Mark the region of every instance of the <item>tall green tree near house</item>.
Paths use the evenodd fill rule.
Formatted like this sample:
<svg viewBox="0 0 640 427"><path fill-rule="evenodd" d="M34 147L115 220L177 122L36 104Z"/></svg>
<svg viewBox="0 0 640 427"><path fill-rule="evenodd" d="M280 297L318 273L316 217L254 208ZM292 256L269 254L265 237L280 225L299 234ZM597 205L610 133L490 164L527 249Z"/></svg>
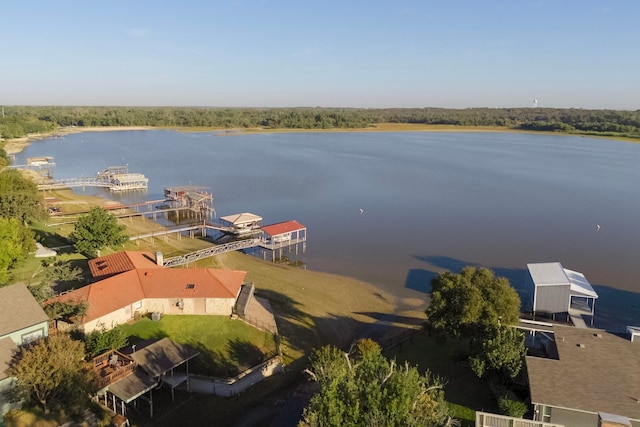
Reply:
<svg viewBox="0 0 640 427"><path fill-rule="evenodd" d="M78 281L82 276L82 270L78 267L74 267L68 262L58 261L51 265L47 262L43 262L40 269L35 272L32 276L31 283L28 284L28 288L37 301L41 302L54 296L57 292L56 287Z"/></svg>
<svg viewBox="0 0 640 427"><path fill-rule="evenodd" d="M17 379L13 399L28 399L42 406L46 414L53 408L59 406L65 408L68 412L76 414L81 413L89 402L90 393L94 391L95 374L90 364L85 361L84 343L72 339L67 335L62 333L44 338L25 346L20 347L10 363L6 372Z"/></svg>
<svg viewBox="0 0 640 427"><path fill-rule="evenodd" d="M479 336L486 330L501 325L516 325L520 315L520 299L515 289L511 287L508 280L502 277L496 277L491 269L470 267L465 267L459 274L448 272L443 273L433 279L431 283L432 287L431 300L426 312L428 326L435 331L451 337L471 338Z"/></svg>
<svg viewBox="0 0 640 427"><path fill-rule="evenodd" d="M397 366L394 360L389 360L382 355L380 346L370 340L363 340L358 343L355 354L350 355L330 346L315 351L311 358L311 367L307 371L313 379L319 383L320 390L311 400L309 405L304 411L299 427L364 426L444 426L452 422L444 398L443 383L428 373L421 375L416 368L408 365Z"/></svg>
<svg viewBox="0 0 640 427"><path fill-rule="evenodd" d="M4 169L0 174L0 217L7 218L15 218L24 222L34 219L40 219L44 217L45 213L42 196L39 192L35 183L26 177L19 171L15 169Z"/></svg>
<svg viewBox="0 0 640 427"><path fill-rule="evenodd" d="M496 277L492 271L486 268L466 267L458 274L447 272L441 274L432 280L432 291L430 304L426 310L428 328L443 336L469 340L470 346L469 361L474 372L481 377L489 372L505 380L512 379L520 372L525 352L524 335L514 328L520 317L520 299L516 291L510 285L506 278Z"/></svg>
<svg viewBox="0 0 640 427"><path fill-rule="evenodd" d="M0 285L8 283L9 277L9 269L18 262L26 257L30 251L35 250L35 241L33 237L33 233L16 218L0 218Z"/></svg>
<svg viewBox="0 0 640 427"><path fill-rule="evenodd" d="M525 339L524 334L515 328L507 326L499 326L491 331L487 331L481 344L481 348L474 354L469 359L471 367L478 377L482 377L488 373L493 374L499 378L513 379L519 374L526 351L524 343Z"/></svg>
<svg viewBox="0 0 640 427"><path fill-rule="evenodd" d="M98 256L99 251L108 247L112 248L127 242L128 238L124 232L126 228L124 225L118 224L117 217L109 213L104 209L99 207L95 207L90 210L88 214L81 216L76 223L74 231L70 234L70 238L73 243L76 250L89 258L94 258Z"/></svg>

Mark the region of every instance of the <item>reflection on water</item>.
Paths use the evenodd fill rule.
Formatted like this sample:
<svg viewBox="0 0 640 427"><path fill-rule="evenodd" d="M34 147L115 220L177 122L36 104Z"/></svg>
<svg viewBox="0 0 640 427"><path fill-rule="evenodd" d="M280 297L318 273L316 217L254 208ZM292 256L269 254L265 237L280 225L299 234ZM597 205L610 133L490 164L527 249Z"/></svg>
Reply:
<svg viewBox="0 0 640 427"><path fill-rule="evenodd" d="M560 261L567 268L583 272L592 284L620 291L638 292L640 240L640 167L640 145L580 137L492 133L331 133L226 135L207 133L186 134L169 131L131 131L72 134L61 140L37 141L17 157L18 165L29 157L51 155L57 163L55 178L91 176L109 166L128 165L130 172L144 173L150 180L148 193L110 194L99 189L94 192L126 202L162 198L163 187L192 184L210 187L219 216L249 211L263 216L265 224L294 219L309 227L307 258L308 268L356 277L382 287L404 298L425 298L431 276L445 270L459 271L462 266L473 264L489 267L509 278L523 296L527 262Z"/></svg>

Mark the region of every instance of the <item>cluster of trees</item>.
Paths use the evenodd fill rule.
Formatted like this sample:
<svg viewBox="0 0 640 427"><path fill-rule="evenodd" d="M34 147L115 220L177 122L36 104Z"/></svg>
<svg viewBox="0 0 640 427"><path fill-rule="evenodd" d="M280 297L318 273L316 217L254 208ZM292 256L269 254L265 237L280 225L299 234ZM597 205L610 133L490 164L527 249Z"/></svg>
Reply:
<svg viewBox="0 0 640 427"><path fill-rule="evenodd" d="M360 340L354 354L345 353L331 346L324 347L314 352L311 358L311 369L307 370L310 375L320 385L320 390L311 400L304 412L300 427L379 426L397 427L414 426L442 426L449 425L454 421L450 416L444 397L443 384L441 380L432 376L428 371L424 374L407 364L398 366L394 360L389 360L382 355L381 348L372 340Z"/></svg>
<svg viewBox="0 0 640 427"><path fill-rule="evenodd" d="M330 346L324 347L314 352L311 357L311 367L306 371L319 384L320 390L311 400L304 412L300 427L331 426L440 426L456 424L444 400L443 380L432 376L428 370L423 375L414 367L396 365L395 360L388 360L382 355L380 346L370 340L361 340L352 355ZM513 381L520 373L525 354L524 335L515 328L520 316L520 298L505 278L495 276L491 270L484 268L466 267L459 273L444 272L433 279L431 301L426 311L428 330L444 338L465 340L469 342L468 362L472 370L480 377L487 378L501 412L510 416L523 417L528 407L513 389Z"/></svg>
<svg viewBox="0 0 640 427"><path fill-rule="evenodd" d="M471 369L480 377L487 377L495 391L499 407L506 415L522 417L527 409L526 405L518 399L510 387L512 381L520 373L526 352L523 334L515 328L519 320L520 312L520 299L516 291L510 285L507 279L495 276L491 270L484 268L466 267L458 274L447 272L441 274L432 280L432 291L430 304L426 311L427 325L432 332L447 338L463 339L469 342L469 361Z"/></svg>
<svg viewBox="0 0 640 427"><path fill-rule="evenodd" d="M383 123L410 123L436 125L475 126L491 126L538 131L552 131L640 138L640 111L537 108L480 108L458 109L425 108L365 109L333 108L214 108L176 107L57 107L14 106L5 108L5 116L0 118L0 136L4 138L16 138L30 133L49 132L61 126L141 126L164 127L271 128L307 129L364 128Z"/></svg>
<svg viewBox="0 0 640 427"><path fill-rule="evenodd" d="M43 200L37 189L36 185L17 170L4 168L0 173L0 286L9 282L9 269L28 256L28 253L35 250L35 239L34 234L28 226L29 222L40 219L44 216Z"/></svg>

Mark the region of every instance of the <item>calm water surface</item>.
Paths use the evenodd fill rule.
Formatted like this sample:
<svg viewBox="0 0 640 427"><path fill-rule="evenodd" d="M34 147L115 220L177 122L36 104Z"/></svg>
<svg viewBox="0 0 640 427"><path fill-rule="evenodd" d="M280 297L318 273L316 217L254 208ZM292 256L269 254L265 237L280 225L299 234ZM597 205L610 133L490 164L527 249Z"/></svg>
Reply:
<svg viewBox="0 0 640 427"><path fill-rule="evenodd" d="M425 298L431 276L445 270L458 271L467 264L486 266L509 278L525 299L526 263L560 261L567 268L583 272L599 293L596 327L614 320L621 324L640 324L640 262L640 144L578 137L493 133L325 133L230 135L206 133L176 133L169 130L83 133L34 143L18 156L17 163L22 165L27 157L51 155L57 164L55 178L91 176L109 166L129 164L129 171L143 173L150 179L148 193L118 196L125 202L161 198L164 187L190 184L208 186L213 193L218 217L246 211L262 215L265 224L294 219L307 226L309 239L305 259L309 268L360 278L392 292L405 302Z"/></svg>

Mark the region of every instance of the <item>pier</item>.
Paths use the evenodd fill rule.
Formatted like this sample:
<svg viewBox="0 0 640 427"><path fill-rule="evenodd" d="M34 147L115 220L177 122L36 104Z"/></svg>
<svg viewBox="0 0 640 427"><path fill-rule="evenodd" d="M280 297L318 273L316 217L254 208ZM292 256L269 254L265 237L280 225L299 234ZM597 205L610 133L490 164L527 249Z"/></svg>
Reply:
<svg viewBox="0 0 640 427"><path fill-rule="evenodd" d="M101 172L97 173L95 177L89 177L71 178L55 180L49 175L47 180L36 185L39 190L57 190L69 188L83 187L98 187L107 188L113 191L142 190L147 190L148 184L148 179L143 174L137 173L129 173L127 166L112 166Z"/></svg>
<svg viewBox="0 0 640 427"><path fill-rule="evenodd" d="M288 221L262 227L256 238L241 238L200 250L181 256L170 258L163 261L163 266L167 268L186 264L227 252L241 250L247 250L254 255L273 262L282 260L288 254L298 256L306 252L306 227L295 221ZM130 237L130 241L145 240L152 240L158 238L168 239L169 235L175 234L179 240L183 233L189 233L189 237L194 238L197 233L204 237L208 236L207 230L219 231L229 227L210 222L198 224L172 227L162 230ZM225 231L232 233L229 229Z"/></svg>

